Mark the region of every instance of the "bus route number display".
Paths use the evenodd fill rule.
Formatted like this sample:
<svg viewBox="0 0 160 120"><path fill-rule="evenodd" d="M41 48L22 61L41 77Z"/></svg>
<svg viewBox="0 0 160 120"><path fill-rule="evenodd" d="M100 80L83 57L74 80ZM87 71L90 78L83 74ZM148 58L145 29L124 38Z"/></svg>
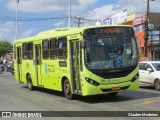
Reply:
<svg viewBox="0 0 160 120"><path fill-rule="evenodd" d="M87 36L101 35L104 34L108 35L113 34L117 34L118 35L119 34L124 35L122 34L129 35L134 35L134 33L133 28L129 27L103 27L101 28L92 28L85 30L84 35Z"/></svg>

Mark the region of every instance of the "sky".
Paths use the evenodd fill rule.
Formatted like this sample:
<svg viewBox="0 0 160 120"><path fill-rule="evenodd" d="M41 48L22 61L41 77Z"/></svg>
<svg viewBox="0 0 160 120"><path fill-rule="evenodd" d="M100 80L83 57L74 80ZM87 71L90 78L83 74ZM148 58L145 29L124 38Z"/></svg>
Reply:
<svg viewBox="0 0 160 120"><path fill-rule="evenodd" d="M68 27L68 7L69 9L68 1L70 0L19 0L18 7L18 34L17 38L19 39L33 36L39 33L40 32L49 30L57 28ZM111 16L125 9L127 9L127 14L131 14L137 12L142 12L146 13L147 5L147 0L71 0L71 27L77 27L78 25L77 23L78 19L76 19L82 17L80 26L84 26L95 25L96 20ZM12 43L15 39L16 29L16 10L17 0L0 0L0 40L6 40ZM160 13L160 0L150 0L150 12L156 12Z"/></svg>

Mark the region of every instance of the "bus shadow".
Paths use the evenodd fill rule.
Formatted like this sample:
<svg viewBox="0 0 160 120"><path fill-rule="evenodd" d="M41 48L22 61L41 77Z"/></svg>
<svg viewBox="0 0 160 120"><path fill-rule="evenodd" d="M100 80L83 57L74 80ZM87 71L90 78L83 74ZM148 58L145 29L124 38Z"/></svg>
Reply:
<svg viewBox="0 0 160 120"><path fill-rule="evenodd" d="M99 103L103 103L108 102L106 103L112 102L116 102L129 101L139 99L152 98L156 97L160 97L160 95L159 91L152 90L150 87L151 90L146 91L143 89L141 89L145 91L141 91L137 90L133 91L120 92L115 96L108 96L107 94L105 95L98 95L84 96L76 95L76 99L73 99L81 102L85 102L91 104ZM59 97L62 97L67 100L64 95L63 92L61 92L53 90L42 88L38 88L36 87L33 91L43 92L44 93L52 95ZM28 87L26 86L21 86L24 88L28 89ZM154 93L155 92L157 93Z"/></svg>
<svg viewBox="0 0 160 120"><path fill-rule="evenodd" d="M106 95L97 95L91 96L81 97L80 95L79 99L76 100L92 104L98 103L102 103L107 102L107 103L112 102L116 102L129 101L133 100L142 99L149 98L160 97L160 93L156 93L140 91L128 91L124 92L121 92L116 95L117 96L111 96L113 97ZM158 90L157 92L159 92Z"/></svg>
<svg viewBox="0 0 160 120"><path fill-rule="evenodd" d="M64 96L63 92L53 90L44 88L36 87L31 91L36 91L48 94L53 95L60 97L64 97ZM28 89L28 87L26 86L22 86L23 88Z"/></svg>

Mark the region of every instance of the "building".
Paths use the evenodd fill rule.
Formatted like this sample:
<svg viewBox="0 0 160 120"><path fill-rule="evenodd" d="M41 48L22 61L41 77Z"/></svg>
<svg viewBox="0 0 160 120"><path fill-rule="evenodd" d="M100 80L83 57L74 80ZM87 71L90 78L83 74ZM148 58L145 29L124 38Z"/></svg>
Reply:
<svg viewBox="0 0 160 120"><path fill-rule="evenodd" d="M147 19L147 15L144 13L135 13L127 15L127 11L126 9L124 10L119 12L112 16L98 20L96 23L96 25L107 25L118 24L129 25L133 26L133 27L135 31L135 36L137 37L137 41L138 41L141 53L140 61L149 60L147 61L156 60L160 60L160 19L160 13L149 13L148 20Z"/></svg>
<svg viewBox="0 0 160 120"><path fill-rule="evenodd" d="M132 25L134 28L136 37L137 37L139 44L139 46L141 50L141 61L148 60L160 60L160 19L160 13L150 13L149 16L149 22L147 26L146 23L146 18L147 18L146 14L142 13L135 13L127 16L127 21L120 24Z"/></svg>

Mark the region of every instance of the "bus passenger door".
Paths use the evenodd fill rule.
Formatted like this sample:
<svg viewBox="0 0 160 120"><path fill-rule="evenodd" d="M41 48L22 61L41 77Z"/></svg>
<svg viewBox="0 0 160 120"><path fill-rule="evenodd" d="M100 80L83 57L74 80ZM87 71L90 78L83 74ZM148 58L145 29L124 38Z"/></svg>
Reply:
<svg viewBox="0 0 160 120"><path fill-rule="evenodd" d="M72 87L75 93L76 92L81 92L80 77L80 62L81 64L80 59L81 61L80 56L80 42L78 41L73 41L69 44L71 45L71 49L70 53L71 51L71 57L70 55L71 59L71 70L72 74L71 72L72 76Z"/></svg>
<svg viewBox="0 0 160 120"><path fill-rule="evenodd" d="M19 82L22 82L22 68L21 70L22 60L21 51L21 47L17 47L17 66L18 78Z"/></svg>
<svg viewBox="0 0 160 120"><path fill-rule="evenodd" d="M41 86L42 85L41 72L41 45L35 45L35 66L36 74L37 86Z"/></svg>

